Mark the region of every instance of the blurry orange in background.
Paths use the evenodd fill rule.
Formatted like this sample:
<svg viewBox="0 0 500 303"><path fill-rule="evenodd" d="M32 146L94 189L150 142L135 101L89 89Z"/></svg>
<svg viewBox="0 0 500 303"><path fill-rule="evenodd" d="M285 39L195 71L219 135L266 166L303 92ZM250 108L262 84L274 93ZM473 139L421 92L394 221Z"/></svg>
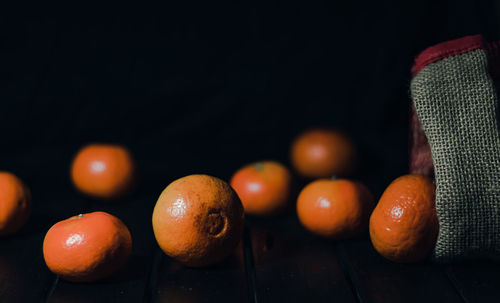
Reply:
<svg viewBox="0 0 500 303"><path fill-rule="evenodd" d="M298 197L297 204L297 214L300 221L305 228L317 235L337 240L353 238L368 230L368 225L370 214L374 207L374 202L373 197L369 189L360 182L343 179L333 180L325 179L321 179L312 182L303 188Z"/></svg>
<svg viewBox="0 0 500 303"><path fill-rule="evenodd" d="M19 178L13 174L8 172L0 172L0 235L2 236L12 234L18 231L27 221L31 213L31 195L29 190Z"/></svg>
<svg viewBox="0 0 500 303"><path fill-rule="evenodd" d="M277 214L283 211L290 201L292 190L292 176L290 172L286 167L279 163L274 161L263 161L247 165L239 169L232 177L230 183L240 198L246 214L258 216L268 216Z"/></svg>
<svg viewBox="0 0 500 303"><path fill-rule="evenodd" d="M134 187L136 179L136 167L132 156L126 147L120 145L104 144L89 144L78 151L73 161L71 169L71 178L76 188L81 192L94 198L107 199L112 199L119 198L129 193Z"/></svg>
<svg viewBox="0 0 500 303"><path fill-rule="evenodd" d="M104 212L95 212L71 217L57 223L51 227L44 238L43 247L43 253L46 264L51 271L66 280L76 282L88 282L95 281L110 275L122 267L127 261L131 255L132 245L131 235L126 225L119 219L114 216Z"/></svg>
<svg viewBox="0 0 500 303"><path fill-rule="evenodd" d="M356 168L357 154L356 148L350 138L338 131L326 129L311 129L299 135L294 141L291 146L291 161L297 173L303 177L312 179L317 178L328 178L334 176L344 176L352 174Z"/></svg>
<svg viewBox="0 0 500 303"><path fill-rule="evenodd" d="M244 226L244 216L243 207L237 195L229 185L221 179L206 175L191 175L176 180L168 185L160 195L153 211L152 222L155 237L161 249L168 255L185 265L194 267L210 265L220 261L232 253L241 240Z"/></svg>
<svg viewBox="0 0 500 303"><path fill-rule="evenodd" d="M370 236L374 247L381 255L390 260L398 262L415 262L423 259L429 255L434 248L438 234L439 226L435 205L435 188L431 179L422 175L413 174L402 176L394 180L387 188L380 199L370 218Z"/></svg>

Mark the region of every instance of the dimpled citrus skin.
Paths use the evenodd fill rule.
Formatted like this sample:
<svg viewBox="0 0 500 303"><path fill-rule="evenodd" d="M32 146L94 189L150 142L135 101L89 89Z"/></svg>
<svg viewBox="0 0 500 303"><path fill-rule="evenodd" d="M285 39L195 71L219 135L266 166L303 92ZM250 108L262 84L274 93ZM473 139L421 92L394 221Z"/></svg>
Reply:
<svg viewBox="0 0 500 303"><path fill-rule="evenodd" d="M398 178L391 183L384 192L370 218L370 237L375 248L381 255L390 260L398 262L415 262L426 258L434 247L438 233L439 226L435 206L435 187L430 179L421 175L406 175Z"/></svg>
<svg viewBox="0 0 500 303"><path fill-rule="evenodd" d="M113 199L122 197L131 191L134 187L136 170L133 158L128 150L124 147L119 145L103 144L89 144L81 149L75 157L72 164L71 173L72 180L76 188L83 193L90 196L101 199Z"/></svg>
<svg viewBox="0 0 500 303"><path fill-rule="evenodd" d="M160 248L169 256L188 266L196 267L210 265L219 261L231 254L240 241L242 236L244 220L243 206L233 189L225 182L217 178L206 175L191 175L178 179L167 186L160 196L153 211L152 223L155 236Z"/></svg>
<svg viewBox="0 0 500 303"><path fill-rule="evenodd" d="M8 172L0 172L0 236L10 235L18 231L27 221L31 213L31 195L29 190L19 178L13 174Z"/></svg>
<svg viewBox="0 0 500 303"><path fill-rule="evenodd" d="M346 239L354 237L367 230L369 217L374 206L373 197L368 188L359 182L342 179L337 180L322 179L309 183L300 193L297 202L297 214L302 225L315 234L325 237L335 239Z"/></svg>
<svg viewBox="0 0 500 303"><path fill-rule="evenodd" d="M43 253L46 264L51 271L66 280L76 282L91 282L108 276L122 267L130 257L132 246L132 240L129 230L121 220L105 212L95 212L86 214L75 216L57 223L50 228L45 237L43 244Z"/></svg>
<svg viewBox="0 0 500 303"><path fill-rule="evenodd" d="M292 185L292 176L288 169L280 163L272 161L262 161L245 166L237 171L233 176L230 182L231 185L238 195L243 205L245 213L258 216L266 216L278 214L285 209L291 197Z"/></svg>
<svg viewBox="0 0 500 303"><path fill-rule="evenodd" d="M354 170L356 165L356 149L354 145L348 137L340 132L326 129L313 129L303 133L296 138L292 144L291 151L291 158L293 166L299 175L308 178L327 178L333 176L343 176L351 174Z"/></svg>

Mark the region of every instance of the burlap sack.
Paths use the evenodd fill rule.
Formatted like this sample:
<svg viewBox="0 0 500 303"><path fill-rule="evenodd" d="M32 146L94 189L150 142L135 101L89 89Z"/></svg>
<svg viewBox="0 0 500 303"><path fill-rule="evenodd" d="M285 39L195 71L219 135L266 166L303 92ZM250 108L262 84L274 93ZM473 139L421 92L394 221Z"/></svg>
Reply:
<svg viewBox="0 0 500 303"><path fill-rule="evenodd" d="M435 177L436 189L436 205L439 222L439 233L433 257L440 262L472 258L487 258L500 259L500 142L497 94L495 85L497 66L497 44L486 44L480 36L471 36L437 45L424 51L416 60L413 72L414 76L411 82L411 96L414 108L411 131L410 172L421 173Z"/></svg>

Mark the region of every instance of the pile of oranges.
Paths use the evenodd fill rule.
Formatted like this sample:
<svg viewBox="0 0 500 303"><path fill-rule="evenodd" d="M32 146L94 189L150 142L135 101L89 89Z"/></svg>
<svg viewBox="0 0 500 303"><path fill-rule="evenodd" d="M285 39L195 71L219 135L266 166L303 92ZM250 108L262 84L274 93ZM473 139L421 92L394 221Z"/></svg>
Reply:
<svg viewBox="0 0 500 303"><path fill-rule="evenodd" d="M245 216L274 217L284 213L296 200L296 214L302 225L313 234L335 240L354 238L368 233L375 249L385 258L398 262L414 262L426 258L434 247L438 231L438 223L434 202L435 189L432 180L420 175L407 175L399 177L390 184L377 203L369 189L363 183L347 178L356 172L358 156L357 150L350 138L341 132L325 129L312 129L298 136L291 146L290 155L294 170L302 179L311 181L297 193L293 174L286 166L275 161L261 161L249 164L236 171L228 183L218 178L206 175L191 175L176 180L167 186L159 197L152 215L153 231L159 246L166 254L187 266L198 267L216 263L232 253L241 240ZM43 243L43 255L48 268L63 279L76 282L90 282L109 276L125 265L131 254L132 238L127 226L118 218L103 211L77 215L57 223L48 230ZM71 166L71 178L76 189L87 196L104 200L120 199L130 193L136 187L137 169L131 153L122 145L90 144L78 151ZM9 235L18 231L28 220L31 208L31 193L20 179L8 172L0 172L0 235Z"/></svg>

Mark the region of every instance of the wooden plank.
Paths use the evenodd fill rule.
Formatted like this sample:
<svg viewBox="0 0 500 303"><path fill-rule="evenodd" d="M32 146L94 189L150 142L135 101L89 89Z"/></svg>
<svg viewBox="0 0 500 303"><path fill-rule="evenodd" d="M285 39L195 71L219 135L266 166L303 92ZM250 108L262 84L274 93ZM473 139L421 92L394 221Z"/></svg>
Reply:
<svg viewBox="0 0 500 303"><path fill-rule="evenodd" d="M461 298L447 277L442 267L438 265L427 262L416 264L398 264L385 259L376 252L368 239L361 239L359 240L347 241L339 245L339 255L347 265L353 284L358 291L361 302L381 302L385 303L392 302L461 302Z"/></svg>
<svg viewBox="0 0 500 303"><path fill-rule="evenodd" d="M89 211L105 211L120 218L128 227L132 235L133 249L131 258L124 268L110 277L93 283L73 283L60 280L51 295L49 302L142 302L146 293L152 264L152 258L154 243L151 221L151 215L157 196L148 186L142 186L137 193L128 198L118 201L107 202L87 199Z"/></svg>
<svg viewBox="0 0 500 303"><path fill-rule="evenodd" d="M156 246L150 282L147 295L152 302L247 302L250 297L246 279L246 274L242 243L233 255L220 263L213 266L202 268L189 268L180 264L166 255ZM210 148L206 153L198 154L198 146L204 146L199 142L194 143L184 142L188 146L179 147L172 142L168 158L173 159L162 166L158 165L165 156L165 150L151 147L137 152L144 154L140 158L141 166L157 176L149 180L149 184L156 194L155 201L165 187L171 182L178 178L195 173L204 173L224 178L231 173L230 166L220 166L219 164L231 158L233 148L227 148L227 154L210 152ZM150 213L148 220L152 219Z"/></svg>
<svg viewBox="0 0 500 303"><path fill-rule="evenodd" d="M36 150L33 154L19 154L1 158L2 167L19 175L31 189L33 198L33 214L26 227L17 235L3 239L0 248L0 267L6 273L0 279L0 302L38 302L47 299L48 302L135 302L143 300L151 269L151 256L153 252L153 235L150 221L153 207L160 190L156 183L146 178L156 178L148 174L135 195L122 201L110 202L95 201L85 197L75 191L69 178L69 166L74 152L67 149ZM131 231L133 239L133 255L126 267L114 276L99 282L86 284L71 283L57 279L47 268L43 259L42 248L43 239L48 229L55 223L74 215L98 210L105 211L117 216L124 221Z"/></svg>
<svg viewBox="0 0 500 303"><path fill-rule="evenodd" d="M43 260L42 251L43 232L35 231L31 227L39 223L33 220L31 226L27 226L27 230L21 234L2 239L0 247L0 271L2 275L0 279L0 302L38 302L43 301L53 282L53 277L46 267Z"/></svg>
<svg viewBox="0 0 500 303"><path fill-rule="evenodd" d="M272 218L268 220L250 220L250 235L255 269L255 282L256 298L258 302L329 302L333 300L337 302L357 302L343 272L335 253L335 242L318 238L305 231L300 225L295 216L287 216L280 218Z"/></svg>
<svg viewBox="0 0 500 303"><path fill-rule="evenodd" d="M249 290L247 286L243 250L242 244L240 244L235 253L220 263L210 267L202 268L189 268L184 266L167 256L158 248L158 252L160 259L158 266L153 269L157 271L158 279L153 302L249 302L250 298Z"/></svg>
<svg viewBox="0 0 500 303"><path fill-rule="evenodd" d="M0 246L0 270L2 274L0 278L0 302L40 302L44 300L54 283L55 277L47 268L43 259L42 244L46 231L56 222L67 217L85 207L85 202L79 199L71 201L66 198L72 191L68 175L68 169L64 167L69 156L53 150L44 150L31 154L17 154L10 157L3 155L0 161L0 167L5 170L11 171L20 177L31 190L33 206L33 212L26 226L17 234L2 239ZM59 160L54 162L55 157Z"/></svg>
<svg viewBox="0 0 500 303"><path fill-rule="evenodd" d="M500 272L500 265L492 262L482 261L469 263L451 265L447 267L447 274L459 293L460 293L465 302L495 302L500 300L500 277L498 273Z"/></svg>

